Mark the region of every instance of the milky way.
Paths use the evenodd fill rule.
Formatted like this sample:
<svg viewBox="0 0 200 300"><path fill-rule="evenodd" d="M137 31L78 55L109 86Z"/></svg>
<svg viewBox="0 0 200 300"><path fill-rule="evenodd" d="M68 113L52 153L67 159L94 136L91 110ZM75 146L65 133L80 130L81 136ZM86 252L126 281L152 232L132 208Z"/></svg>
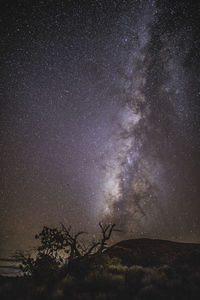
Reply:
<svg viewBox="0 0 200 300"><path fill-rule="evenodd" d="M195 187L199 166L195 170L193 158L195 161L199 146L198 133L197 106L192 98L188 84L191 80L188 75L188 69L192 66L186 64L193 50L191 34L192 27L190 21L184 20L184 28L181 20L188 11L184 10L183 16L175 17L177 13L173 8L155 7L155 3L151 2L146 4L132 28L131 34L126 37L126 42L132 50L128 54L120 71L119 86L122 90L121 96L122 106L117 121L117 126L109 141L111 145L110 156L105 157L111 162L106 169L105 186L107 196L104 211L108 218L113 218L124 230L125 234L142 235L156 237L165 236L165 238L183 239L194 236L198 215L194 217L191 202L196 202L195 210L198 206L198 191ZM194 172L192 178L188 176L188 172ZM197 82L193 84L193 89L197 89ZM168 28L170 21L173 23L172 28ZM191 217L190 227L188 221ZM134 37L134 42L130 42Z"/></svg>
<svg viewBox="0 0 200 300"><path fill-rule="evenodd" d="M142 236L175 240L200 242L199 167L200 133L199 118L199 23L198 7L185 1L103 1L37 1L29 5L21 1L3 1L0 18L3 30L1 37L1 72L2 76L1 103L1 167L2 173L1 196L1 239L4 252L33 246L34 235L43 225L54 226L62 222L91 231L95 230L98 221L115 222L122 231L118 238Z"/></svg>

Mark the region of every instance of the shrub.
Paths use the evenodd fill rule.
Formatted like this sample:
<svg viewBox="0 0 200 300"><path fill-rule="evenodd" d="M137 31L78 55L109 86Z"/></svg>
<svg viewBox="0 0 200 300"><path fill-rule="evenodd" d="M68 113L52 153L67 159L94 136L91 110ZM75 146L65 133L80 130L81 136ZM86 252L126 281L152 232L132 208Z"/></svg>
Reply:
<svg viewBox="0 0 200 300"><path fill-rule="evenodd" d="M104 292L113 290L116 291L119 287L123 285L125 281L124 276L117 274L113 274L106 272L108 271L105 271L101 272L91 273L85 280L86 287L93 291L102 291Z"/></svg>

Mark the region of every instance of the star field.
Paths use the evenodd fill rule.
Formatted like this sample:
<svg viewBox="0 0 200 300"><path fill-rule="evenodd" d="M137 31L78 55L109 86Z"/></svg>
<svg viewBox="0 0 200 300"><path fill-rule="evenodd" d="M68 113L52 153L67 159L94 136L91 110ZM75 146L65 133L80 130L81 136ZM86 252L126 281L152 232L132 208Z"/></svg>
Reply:
<svg viewBox="0 0 200 300"><path fill-rule="evenodd" d="M199 165L200 138L199 103L199 24L198 5L187 1L38 1L29 3L20 0L1 2L1 89L0 93L1 101L1 168L0 235L2 256L8 251L33 247L35 234L43 225L55 226L62 222L70 224L75 228L84 228L90 231L94 231L99 220L114 222L121 228L123 233L117 238L140 237L147 237L195 242L200 242Z"/></svg>

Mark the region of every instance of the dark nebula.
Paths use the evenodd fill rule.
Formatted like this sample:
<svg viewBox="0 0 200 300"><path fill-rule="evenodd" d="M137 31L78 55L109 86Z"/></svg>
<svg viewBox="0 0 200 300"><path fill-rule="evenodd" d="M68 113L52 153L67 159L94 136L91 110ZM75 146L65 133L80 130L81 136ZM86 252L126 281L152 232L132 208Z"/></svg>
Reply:
<svg viewBox="0 0 200 300"><path fill-rule="evenodd" d="M72 224L74 228L85 228L89 231L95 231L99 220L115 222L122 231L118 239L133 237L146 237L191 242L200 242L200 180L200 102L199 55L200 44L199 29L199 4L195 1L44 1L2 0L0 12L1 32L0 46L1 58L1 137L0 141L2 179L1 184L0 223L1 257L10 251L32 247L34 243L34 234L40 230L43 225L56 226L61 222Z"/></svg>

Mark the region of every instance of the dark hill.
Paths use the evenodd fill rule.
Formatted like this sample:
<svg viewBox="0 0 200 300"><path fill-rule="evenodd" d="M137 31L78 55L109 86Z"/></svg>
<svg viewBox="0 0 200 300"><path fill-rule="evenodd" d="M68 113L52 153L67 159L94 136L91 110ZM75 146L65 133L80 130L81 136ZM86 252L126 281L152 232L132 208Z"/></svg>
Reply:
<svg viewBox="0 0 200 300"><path fill-rule="evenodd" d="M106 269L110 265L114 264L118 264L129 267L136 265L144 267L159 267L165 265L171 266L171 267L181 269L185 267L189 268L191 270L195 270L196 268L200 268L200 244L183 243L177 242L173 242L165 240L151 239L132 239L128 240L124 240L115 244L109 248L101 254L96 254L89 256L83 257L79 259L74 261L71 266L71 274L76 276L81 277L86 275L86 273L91 272L94 268L98 269L102 268Z"/></svg>
<svg viewBox="0 0 200 300"><path fill-rule="evenodd" d="M108 248L106 252L111 258L116 257L121 259L122 263L129 266L134 264L143 265L150 265L150 266L163 264L167 264L177 262L184 259L188 261L188 259L192 262L193 258L195 263L200 264L200 244L183 243L177 242L173 242L165 240L151 239L131 239L122 241Z"/></svg>

